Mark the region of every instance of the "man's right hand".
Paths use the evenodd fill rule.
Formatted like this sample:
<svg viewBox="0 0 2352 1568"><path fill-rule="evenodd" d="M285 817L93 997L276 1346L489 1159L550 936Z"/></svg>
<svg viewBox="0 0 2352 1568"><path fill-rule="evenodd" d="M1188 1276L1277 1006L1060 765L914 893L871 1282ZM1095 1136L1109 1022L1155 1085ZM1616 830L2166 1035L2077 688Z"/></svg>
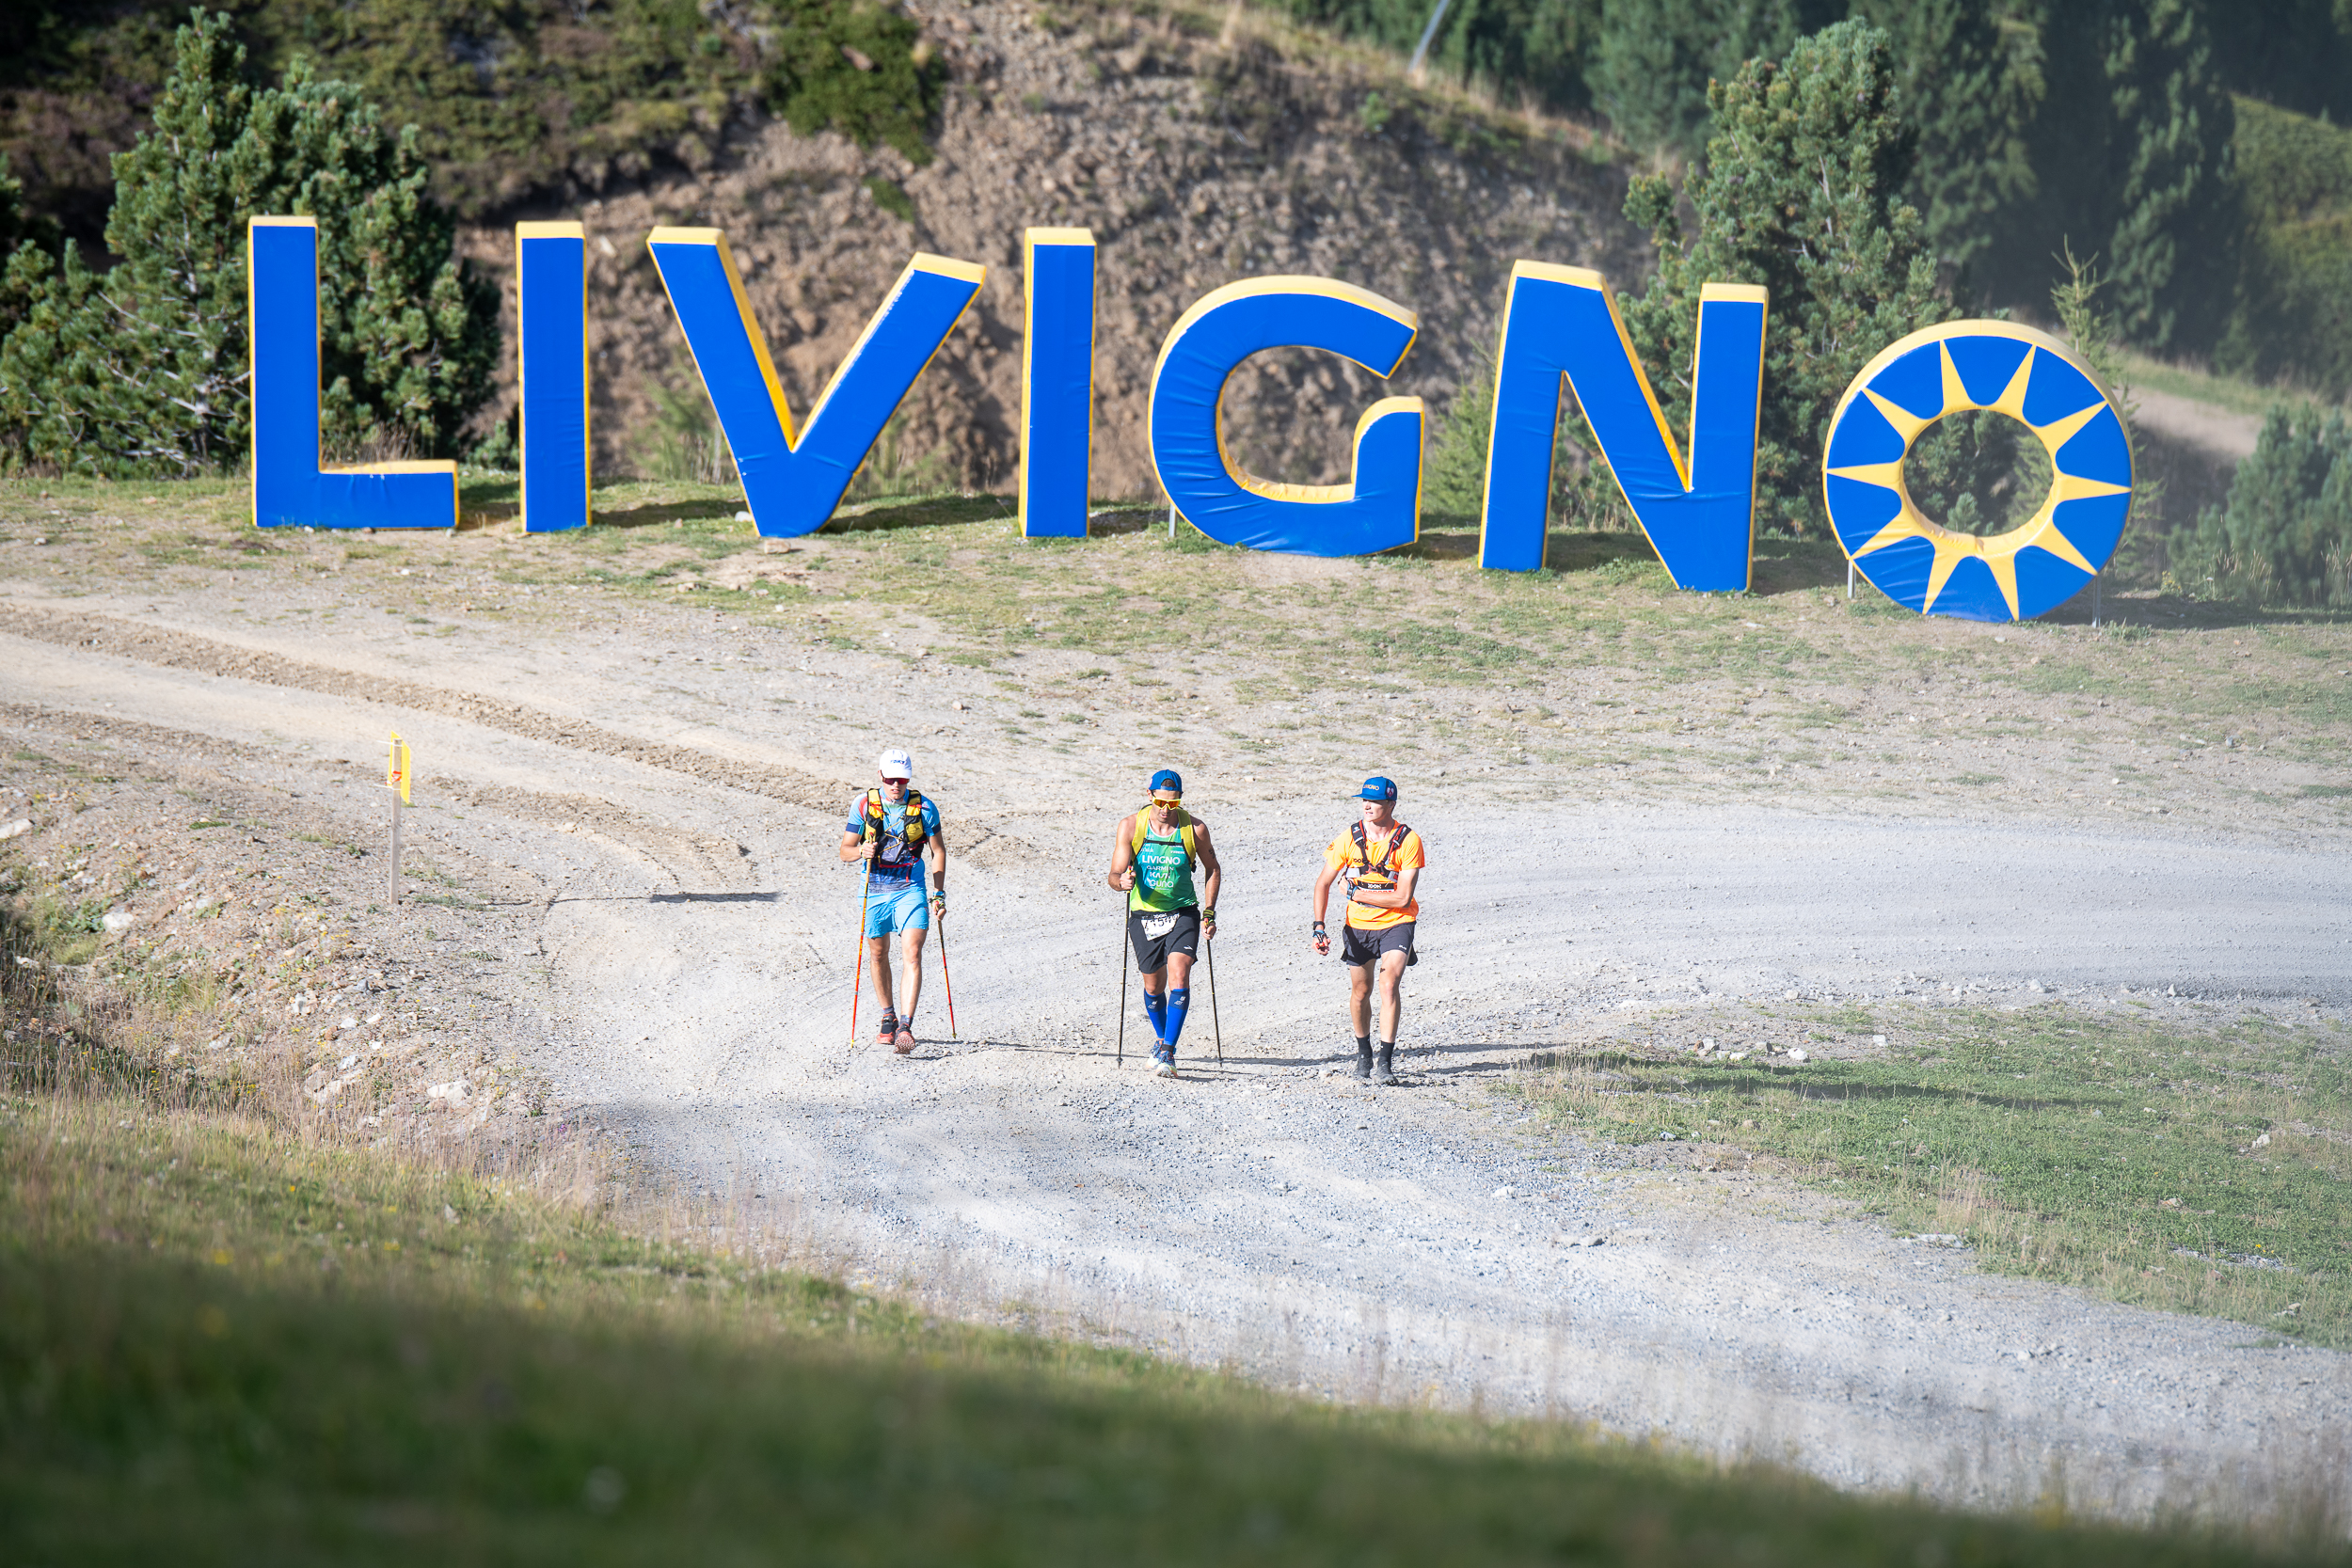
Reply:
<svg viewBox="0 0 2352 1568"><path fill-rule="evenodd" d="M1113 884L1118 891L1131 891L1136 884L1136 875L1135 868L1131 867L1123 871L1115 873L1113 877Z"/></svg>
<svg viewBox="0 0 2352 1568"><path fill-rule="evenodd" d="M1317 928L1313 933L1311 941L1319 956L1327 956L1330 949L1330 942L1327 931Z"/></svg>

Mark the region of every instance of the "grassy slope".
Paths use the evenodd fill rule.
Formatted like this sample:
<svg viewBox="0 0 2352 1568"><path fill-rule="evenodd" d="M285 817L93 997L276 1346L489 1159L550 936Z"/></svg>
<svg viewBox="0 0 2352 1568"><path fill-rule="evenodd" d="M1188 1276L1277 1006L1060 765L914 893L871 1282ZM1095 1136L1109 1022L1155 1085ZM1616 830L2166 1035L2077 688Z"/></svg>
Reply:
<svg viewBox="0 0 2352 1568"><path fill-rule="evenodd" d="M1562 1560L1662 1563L2189 1563L2245 1560L2247 1549L2201 1538L1957 1516L1895 1501L1858 1501L1775 1471L1722 1474L1548 1426L1319 1406L1120 1352L932 1322L809 1276L651 1241L506 1184L406 1169L367 1153L316 1149L248 1123L113 1101L11 1099L0 1119L0 1526L14 1561L513 1560L698 1560L1399 1562Z"/></svg>
<svg viewBox="0 0 2352 1568"><path fill-rule="evenodd" d="M2325 121L2240 98L2233 146L2248 219L2236 309L2215 358L2221 367L2267 381L2284 378L2339 399L2352 384L2352 331L2345 324L2341 301L2352 278L2352 135Z"/></svg>
<svg viewBox="0 0 2352 1568"><path fill-rule="evenodd" d="M2132 1304L2229 1318L2322 1345L2352 1349L2352 1038L2340 1023L2288 1024L2259 1013L2184 1022L2132 1011L2100 1016L2054 1003L2024 1011L1915 1006L1771 1009L1759 1017L1661 1019L1642 1046L1567 1054L1516 1086L1555 1125L1630 1143L1664 1138L1773 1156L1798 1176L1857 1198L1908 1230L1963 1236L1986 1269L2088 1286ZM1856 1057L1795 1063L1755 1048L1758 1040L1821 1053L1861 1048ZM1695 1057L1689 1048L1711 1036L1718 1052Z"/></svg>

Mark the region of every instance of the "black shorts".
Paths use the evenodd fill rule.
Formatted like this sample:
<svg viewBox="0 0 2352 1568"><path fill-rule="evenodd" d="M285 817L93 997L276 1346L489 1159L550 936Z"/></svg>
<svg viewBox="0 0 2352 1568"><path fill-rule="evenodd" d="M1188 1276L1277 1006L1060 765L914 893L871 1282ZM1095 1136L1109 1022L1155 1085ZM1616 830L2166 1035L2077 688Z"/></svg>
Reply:
<svg viewBox="0 0 2352 1568"><path fill-rule="evenodd" d="M1391 952L1406 953L1409 964L1417 922L1407 922L1379 929L1360 929L1352 926L1344 926L1342 954L1343 962L1350 966L1376 965L1381 958Z"/></svg>
<svg viewBox="0 0 2352 1568"><path fill-rule="evenodd" d="M1198 907L1187 907L1171 911L1130 911L1128 926L1129 938L1139 972L1147 974L1165 968L1170 954L1197 957L1200 925Z"/></svg>

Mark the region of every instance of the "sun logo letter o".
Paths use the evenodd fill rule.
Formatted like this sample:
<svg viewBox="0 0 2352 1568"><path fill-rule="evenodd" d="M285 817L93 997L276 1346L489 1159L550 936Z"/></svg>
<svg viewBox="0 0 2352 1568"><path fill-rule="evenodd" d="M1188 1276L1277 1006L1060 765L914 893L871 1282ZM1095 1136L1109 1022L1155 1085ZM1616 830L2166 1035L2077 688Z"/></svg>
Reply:
<svg viewBox="0 0 2352 1568"><path fill-rule="evenodd" d="M1887 347L1857 375L1837 405L1824 452L1824 500L1839 543L1859 571L1885 595L1914 611L1983 621L2028 620L2057 607L2087 585L2113 554L2128 517L2134 475L2131 448L2120 412L2068 347L2030 328L2001 322L1969 321L1927 327ZM2009 415L2031 429L2049 455L2055 474L2044 503L2025 524L1997 535L1979 536L1951 530L1919 513L1908 493L1902 470L1913 441L1944 415L1979 408Z"/></svg>

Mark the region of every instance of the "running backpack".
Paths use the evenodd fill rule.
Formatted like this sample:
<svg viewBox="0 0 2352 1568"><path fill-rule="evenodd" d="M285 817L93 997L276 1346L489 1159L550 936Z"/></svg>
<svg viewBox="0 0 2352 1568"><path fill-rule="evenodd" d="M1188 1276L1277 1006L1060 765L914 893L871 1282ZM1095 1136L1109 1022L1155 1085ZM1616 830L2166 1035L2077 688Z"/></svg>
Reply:
<svg viewBox="0 0 2352 1568"><path fill-rule="evenodd" d="M1176 814L1176 827L1188 862L1188 869L1198 869L1200 863L1196 841L1197 823L1188 814L1180 808ZM1135 829L1131 844L1131 853L1138 856L1146 842L1149 830L1149 805L1134 814Z"/></svg>
<svg viewBox="0 0 2352 1568"><path fill-rule="evenodd" d="M927 832L923 816L924 801L919 792L910 786L906 800L906 810L901 835L911 858L918 854ZM869 788L866 794L864 814L866 835L875 846L874 853L878 855L881 843L885 835L884 803L881 789Z"/></svg>
<svg viewBox="0 0 2352 1568"><path fill-rule="evenodd" d="M1363 824L1359 821L1351 827L1351 837L1357 859L1355 881L1359 886L1367 876L1383 878L1388 885L1373 891L1391 891L1396 886L1396 879L1390 868L1392 858L1411 830L1402 823L1394 823L1376 866L1370 862L1368 839ZM1417 949L1407 946L1406 967L1416 966L1419 960Z"/></svg>
<svg viewBox="0 0 2352 1568"><path fill-rule="evenodd" d="M1393 857L1411 830L1402 823L1394 823L1376 864L1371 861L1367 835L1363 824L1359 821L1351 827L1351 836L1356 858L1356 871L1353 880L1361 886L1367 878L1384 879L1385 886L1375 886L1374 891L1391 891L1396 884L1391 866Z"/></svg>

